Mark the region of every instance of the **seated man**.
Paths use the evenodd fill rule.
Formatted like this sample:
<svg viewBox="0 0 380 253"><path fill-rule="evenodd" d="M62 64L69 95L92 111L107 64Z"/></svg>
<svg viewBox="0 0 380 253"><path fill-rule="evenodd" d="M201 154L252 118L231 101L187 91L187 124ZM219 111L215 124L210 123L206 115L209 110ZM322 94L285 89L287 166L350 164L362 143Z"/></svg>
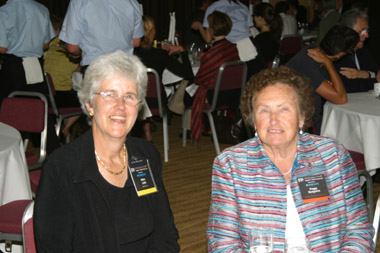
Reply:
<svg viewBox="0 0 380 253"><path fill-rule="evenodd" d="M313 98L315 106L315 112L313 118L313 123L316 133L319 134L322 121L322 111L323 101L326 100L336 104L345 104L347 100L346 92L341 79L332 62L342 57L356 45L359 40L358 34L353 30L345 26L334 26L325 36L321 42L320 45L314 48L304 48L291 59L286 65L291 68L304 75L310 79L310 85L313 92Z"/></svg>
<svg viewBox="0 0 380 253"><path fill-rule="evenodd" d="M335 66L340 75L347 93L356 92L364 92L373 89L373 84L380 81L380 66L375 61L366 47L363 47L364 42L368 37L368 17L363 11L351 10L344 13L340 21L340 24L351 28L359 34L360 40L352 51L348 53L345 57L334 63Z"/></svg>
<svg viewBox="0 0 380 253"><path fill-rule="evenodd" d="M340 14L335 8L335 0L322 0L322 18L319 24L318 30L317 43L318 44L320 43L327 32L334 26L338 24L340 18Z"/></svg>

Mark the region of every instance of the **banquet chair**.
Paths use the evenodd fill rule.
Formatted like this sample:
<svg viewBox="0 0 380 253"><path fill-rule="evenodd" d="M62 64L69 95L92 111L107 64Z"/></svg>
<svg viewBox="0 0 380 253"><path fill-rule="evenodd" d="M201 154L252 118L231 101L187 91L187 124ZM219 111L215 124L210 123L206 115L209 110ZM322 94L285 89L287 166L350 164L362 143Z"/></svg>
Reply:
<svg viewBox="0 0 380 253"><path fill-rule="evenodd" d="M302 36L298 35L299 34L295 34L293 35L285 35L281 40L279 52L275 57L272 63L272 68L276 68L281 65L285 64L288 60L301 50L303 46L303 41Z"/></svg>
<svg viewBox="0 0 380 253"><path fill-rule="evenodd" d="M163 105L161 94L163 92L162 86L160 83L160 79L158 74L157 71L151 68L147 68L148 80L148 86L146 96L146 98L156 98L158 102L158 103L157 107L149 107L153 116L157 115L161 117L163 122L163 130L164 152L164 161L168 163L168 151L169 147L168 134L168 129L167 110L166 105Z"/></svg>
<svg viewBox="0 0 380 253"><path fill-rule="evenodd" d="M34 236L33 221L34 201L33 201L29 203L29 204L26 208L23 215L22 222L22 233L23 245L24 253L36 253L36 250Z"/></svg>
<svg viewBox="0 0 380 253"><path fill-rule="evenodd" d="M374 212L373 193L373 187L372 178L368 171L367 171L365 166L364 155L361 153L350 150L347 151L350 153L352 159L355 164L359 178L363 177L365 178L366 186L366 194L367 194L366 198L368 214L370 223L372 223L373 219Z"/></svg>
<svg viewBox="0 0 380 253"><path fill-rule="evenodd" d="M240 98L244 90L246 83L246 79L247 67L245 62L239 61L235 61L231 62L226 62L221 65L218 72L215 87L211 104L205 103L203 110L209 119L215 150L218 155L220 152L220 148L217 135L213 117L212 113L216 111L230 110L234 110L238 108L231 108L228 104L218 101L219 92L224 91L231 91L236 89L240 89L239 97L237 98L240 102ZM188 111L192 108L185 108L183 116L183 127L182 140L183 146L186 146L187 134L187 130L185 126L187 125ZM230 97L231 100L236 98Z"/></svg>
<svg viewBox="0 0 380 253"><path fill-rule="evenodd" d="M377 242L379 229L380 221L380 194L377 199L377 201L374 216L373 222L372 224L375 230L375 233L373 239L375 245L376 247Z"/></svg>
<svg viewBox="0 0 380 253"><path fill-rule="evenodd" d="M40 142L39 155L32 151L25 152L25 155L29 171L30 182L33 195L36 194L41 173L41 166L46 157L47 129L47 107L48 103L46 97L40 93L35 92L15 91L10 94L8 98L3 101L0 113L0 121L12 126L21 132L36 133L40 133ZM28 139L24 138L24 147L26 151Z"/></svg>
<svg viewBox="0 0 380 253"><path fill-rule="evenodd" d="M26 152L26 158L29 170L32 170L41 167L42 163L46 157L47 127L47 107L48 103L46 98L43 94L35 92L15 91L10 94L7 98L3 100L0 115L0 121L12 126L21 132L36 133L40 133L40 146L39 155L34 152ZM24 148L26 148L29 139L24 139Z"/></svg>
<svg viewBox="0 0 380 253"><path fill-rule="evenodd" d="M52 77L49 73L45 73L45 78L48 88L49 93L48 95L50 103L51 106L47 109L49 114L54 114L57 118L56 126L55 130L58 137L60 132L60 131L63 121L67 118L73 117L74 116L78 116L83 114L81 107L75 107L61 108L57 107L55 100L56 91L55 88Z"/></svg>
<svg viewBox="0 0 380 253"><path fill-rule="evenodd" d="M29 204L33 201L31 200L15 200L4 205L0 206L0 242L5 242L5 248L7 252L11 252L13 242L21 243L23 242L22 233L22 223L24 212Z"/></svg>

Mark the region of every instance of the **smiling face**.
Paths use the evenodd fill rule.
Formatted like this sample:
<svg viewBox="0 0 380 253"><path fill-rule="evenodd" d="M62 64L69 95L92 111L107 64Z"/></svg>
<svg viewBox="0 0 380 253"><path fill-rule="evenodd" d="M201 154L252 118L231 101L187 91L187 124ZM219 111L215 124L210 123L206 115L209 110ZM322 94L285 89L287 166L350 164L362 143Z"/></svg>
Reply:
<svg viewBox="0 0 380 253"><path fill-rule="evenodd" d="M368 30L368 23L366 20L366 19L358 17L356 24L354 25L353 30L354 30L359 34L360 38L359 42L357 44L354 49L358 49L363 47L364 41L369 37Z"/></svg>
<svg viewBox="0 0 380 253"><path fill-rule="evenodd" d="M255 125L258 135L264 146L284 148L288 148L292 145L296 145L297 141L297 132L299 128L303 126L304 122L303 117L301 120L299 110L298 101L295 89L287 84L277 83L276 84L267 86L256 95L253 104Z"/></svg>
<svg viewBox="0 0 380 253"><path fill-rule="evenodd" d="M93 101L93 106L86 102L86 109L94 114L92 121L94 138L110 139L115 138L125 138L132 128L136 120L138 113L138 105L133 106L125 104L122 97L124 94L131 94L138 95L137 85L135 83L121 75L117 75L112 78L104 80L100 83L100 86L98 92L112 91L121 96L117 101L105 101L101 95L95 95Z"/></svg>

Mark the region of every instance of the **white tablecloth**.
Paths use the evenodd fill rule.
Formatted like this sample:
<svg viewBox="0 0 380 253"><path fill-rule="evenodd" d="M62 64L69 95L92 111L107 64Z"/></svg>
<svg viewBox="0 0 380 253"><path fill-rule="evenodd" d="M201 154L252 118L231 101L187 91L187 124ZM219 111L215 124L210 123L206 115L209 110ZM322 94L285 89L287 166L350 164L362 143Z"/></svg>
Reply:
<svg viewBox="0 0 380 253"><path fill-rule="evenodd" d="M348 103L343 105L337 105L327 102L324 106L322 127L321 128L321 135L331 137L336 139L344 145L347 149L363 153L367 170L373 170L380 167L380 100L376 98L374 94L368 93L352 93L348 95Z"/></svg>
<svg viewBox="0 0 380 253"><path fill-rule="evenodd" d="M32 199L32 194L30 185L29 176L22 140L19 132L15 128L0 122L0 205L3 205L12 201L22 199Z"/></svg>

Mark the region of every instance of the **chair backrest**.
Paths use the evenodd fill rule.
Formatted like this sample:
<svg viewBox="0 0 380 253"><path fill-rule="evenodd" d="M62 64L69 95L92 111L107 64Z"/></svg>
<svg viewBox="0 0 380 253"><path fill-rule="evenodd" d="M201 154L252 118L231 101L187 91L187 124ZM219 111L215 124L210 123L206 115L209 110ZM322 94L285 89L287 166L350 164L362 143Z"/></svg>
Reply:
<svg viewBox="0 0 380 253"><path fill-rule="evenodd" d="M55 102L55 98L56 92L54 85L53 80L50 74L45 72L44 74L48 89L49 94L48 95L51 106L51 107L53 111L56 116L59 116L59 112Z"/></svg>
<svg viewBox="0 0 380 253"><path fill-rule="evenodd" d="M33 219L34 201L32 201L27 207L24 212L24 214L22 220L22 229L23 243L24 253L36 253L35 241L34 238Z"/></svg>
<svg viewBox="0 0 380 253"><path fill-rule="evenodd" d="M156 70L155 70L151 68L147 68L148 81L148 85L147 89L146 98L157 98L158 104L158 108L150 108L151 111L153 115L154 115L158 114L156 112L157 110L159 114L162 118L163 114L163 109L164 111L163 104L161 94L164 92L161 86L161 84L159 76Z"/></svg>
<svg viewBox="0 0 380 253"><path fill-rule="evenodd" d="M297 34L293 35L286 35L282 38L280 48L280 54L284 55L291 54L295 54L301 50L303 46L303 41L302 36L301 36Z"/></svg>
<svg viewBox="0 0 380 253"><path fill-rule="evenodd" d="M215 86L214 93L211 105L211 111L215 110L217 104L219 91L225 91L230 90L241 89L240 96L243 92L245 88L246 83L247 67L246 63L241 61L234 61L232 62L226 62L222 64L219 68Z"/></svg>
<svg viewBox="0 0 380 253"><path fill-rule="evenodd" d="M280 48L279 52L275 57L271 65L272 65L271 68L276 68L280 65L284 64L297 53L302 49L303 45L303 41L302 36L298 35L299 34L296 34L292 35L285 35L282 39L280 44Z"/></svg>
<svg viewBox="0 0 380 253"><path fill-rule="evenodd" d="M19 131L24 132L41 133L40 150L40 162L44 160L46 156L47 128L47 105L48 103L46 98L43 94L35 92L15 91L10 94L7 98L3 100L0 112L0 121L14 127Z"/></svg>
<svg viewBox="0 0 380 253"><path fill-rule="evenodd" d="M380 215L380 196L379 194L376 205L375 212L373 220L373 226L375 229L375 234L373 240L376 247L378 235L379 231Z"/></svg>

